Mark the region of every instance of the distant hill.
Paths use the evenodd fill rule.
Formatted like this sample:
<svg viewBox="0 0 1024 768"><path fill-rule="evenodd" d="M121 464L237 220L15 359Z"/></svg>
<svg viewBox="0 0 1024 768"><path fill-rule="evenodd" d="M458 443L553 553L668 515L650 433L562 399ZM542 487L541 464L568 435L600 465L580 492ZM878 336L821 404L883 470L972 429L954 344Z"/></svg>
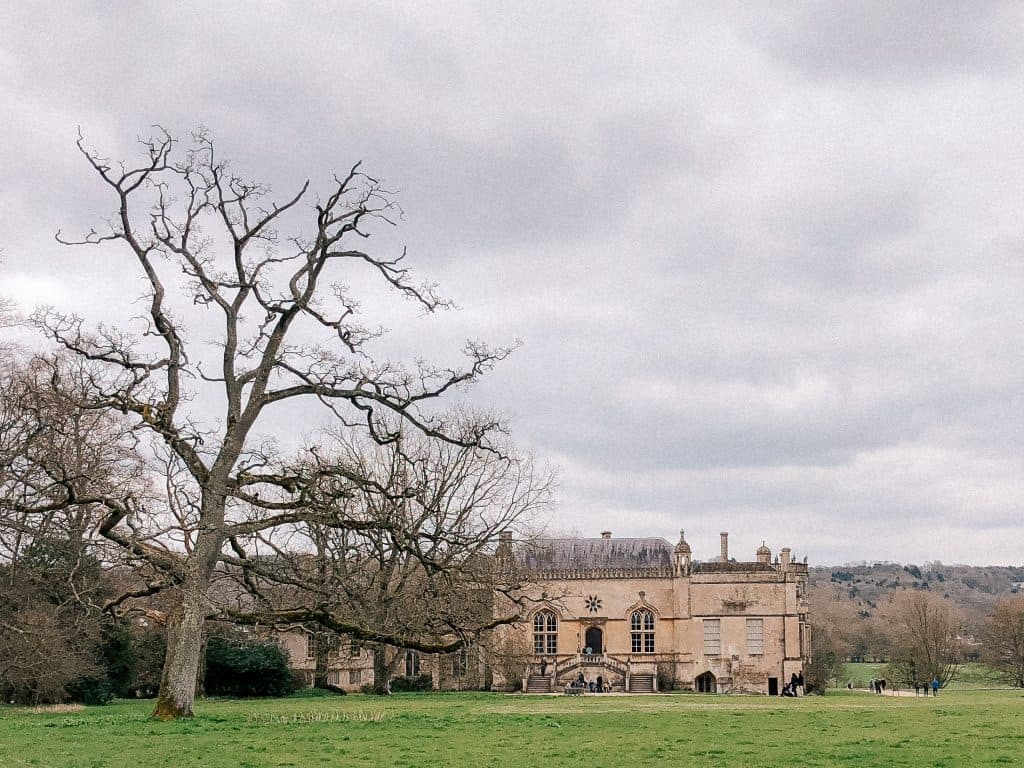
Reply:
<svg viewBox="0 0 1024 768"><path fill-rule="evenodd" d="M926 563L922 566L879 562L852 565L811 567L809 584L812 608L826 608L826 604L844 606L863 619L871 618L899 589L927 590L951 600L962 609L969 625L975 625L988 615L998 600L1024 591L1024 566L986 566L946 565L939 562Z"/></svg>

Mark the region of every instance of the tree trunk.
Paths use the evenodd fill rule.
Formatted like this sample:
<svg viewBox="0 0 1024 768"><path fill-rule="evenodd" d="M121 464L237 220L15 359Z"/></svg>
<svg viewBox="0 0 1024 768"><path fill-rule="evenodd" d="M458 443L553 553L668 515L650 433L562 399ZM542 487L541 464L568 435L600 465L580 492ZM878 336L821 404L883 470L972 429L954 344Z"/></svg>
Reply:
<svg viewBox="0 0 1024 768"><path fill-rule="evenodd" d="M332 646L330 634L322 630L318 629L313 632L315 666L313 676L313 687L320 689L334 689L329 680L330 653Z"/></svg>
<svg viewBox="0 0 1024 768"><path fill-rule="evenodd" d="M373 649L373 670L374 674L373 685L373 693L376 695L390 695L390 681L394 668L394 660L390 664L387 659L387 648L384 646L375 646Z"/></svg>
<svg viewBox="0 0 1024 768"><path fill-rule="evenodd" d="M206 596L192 589L182 593L180 606L172 613L168 623L167 648L159 692L153 716L159 719L168 720L192 717L203 643L203 634L207 611Z"/></svg>
<svg viewBox="0 0 1024 768"><path fill-rule="evenodd" d="M222 528L224 511L224 495L204 497L201 519L211 522L211 527L198 535L186 569L185 581L180 588L180 602L171 615L168 625L167 648L156 707L153 714L155 718L166 720L192 717L198 677L203 654L205 621L210 614L210 602L207 594L210 582L223 542Z"/></svg>

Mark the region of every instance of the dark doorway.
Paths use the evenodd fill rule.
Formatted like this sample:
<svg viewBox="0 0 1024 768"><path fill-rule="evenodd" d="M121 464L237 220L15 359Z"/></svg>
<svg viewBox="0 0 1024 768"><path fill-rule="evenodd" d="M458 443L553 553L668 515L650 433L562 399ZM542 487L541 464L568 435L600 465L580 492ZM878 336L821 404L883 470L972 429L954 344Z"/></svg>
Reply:
<svg viewBox="0 0 1024 768"><path fill-rule="evenodd" d="M586 630L585 637L585 647L589 647L592 654L599 654L603 653L603 635L602 630L598 627L591 627Z"/></svg>
<svg viewBox="0 0 1024 768"><path fill-rule="evenodd" d="M717 689L716 679L711 672L706 672L696 677L695 682L695 687L698 693L716 693Z"/></svg>
<svg viewBox="0 0 1024 768"><path fill-rule="evenodd" d="M768 695L773 696L778 696L779 693L778 678L774 677L768 677Z"/></svg>

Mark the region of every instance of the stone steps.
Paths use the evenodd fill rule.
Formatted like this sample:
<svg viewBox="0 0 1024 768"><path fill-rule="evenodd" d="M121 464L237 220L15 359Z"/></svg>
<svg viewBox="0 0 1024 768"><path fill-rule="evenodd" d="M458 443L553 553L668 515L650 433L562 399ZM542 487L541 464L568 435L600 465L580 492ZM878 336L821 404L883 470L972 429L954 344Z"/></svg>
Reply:
<svg viewBox="0 0 1024 768"><path fill-rule="evenodd" d="M527 693L551 693L551 678L547 676L532 675L528 678L527 685Z"/></svg>
<svg viewBox="0 0 1024 768"><path fill-rule="evenodd" d="M631 674L629 684L630 692L637 693L654 693L654 674Z"/></svg>

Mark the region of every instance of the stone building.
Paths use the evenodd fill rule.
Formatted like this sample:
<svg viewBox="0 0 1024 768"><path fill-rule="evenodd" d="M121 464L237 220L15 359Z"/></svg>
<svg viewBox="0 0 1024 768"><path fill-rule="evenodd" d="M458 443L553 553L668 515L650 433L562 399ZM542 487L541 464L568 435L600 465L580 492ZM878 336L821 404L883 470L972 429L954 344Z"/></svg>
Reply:
<svg viewBox="0 0 1024 768"><path fill-rule="evenodd" d="M450 654L429 654L405 649L389 650L389 659L393 653L398 655L392 677L392 685L397 678L418 678L425 675L430 677L432 687L437 690L487 690L491 683L489 657L480 646L472 646ZM329 654L327 679L329 684L350 692L358 692L374 683L374 663L372 651L357 644L343 642L338 649ZM278 633L278 641L290 656L290 664L307 686L312 686L316 664L312 635L300 627Z"/></svg>
<svg viewBox="0 0 1024 768"><path fill-rule="evenodd" d="M808 565L794 562L790 548L783 548L775 560L767 546L758 547L751 561L730 558L727 533L722 533L720 556L698 562L681 532L677 545L660 538L615 538L607 531L598 538L546 539L515 546L507 537L499 549L499 556L514 557L529 576L532 606L523 623L505 630L527 649L528 659L521 682L495 677L496 686L522 685L532 691L556 690L582 675L587 682L600 678L615 691L649 692L672 687L708 692L740 692L777 694L794 673L801 672L810 652L806 592Z"/></svg>
<svg viewBox="0 0 1024 768"><path fill-rule="evenodd" d="M698 561L682 534L676 545L662 538L614 538L606 531L598 538L541 539L517 544L505 535L496 553L496 564L513 563L518 580L526 579L524 621L497 629L484 643L451 655L428 655L404 650L395 676L431 675L435 688L447 690L493 688L500 690L558 691L581 675L587 682L598 680L615 691L648 692L677 688L708 692L778 693L794 674L801 672L810 654L806 564L794 562L790 548L783 548L775 559L767 546L758 546L752 561L730 558L727 533L722 533L720 554ZM354 691L373 680L372 653L344 645L330 657L330 683ZM308 638L300 629L283 634L294 667L311 679L314 661Z"/></svg>

